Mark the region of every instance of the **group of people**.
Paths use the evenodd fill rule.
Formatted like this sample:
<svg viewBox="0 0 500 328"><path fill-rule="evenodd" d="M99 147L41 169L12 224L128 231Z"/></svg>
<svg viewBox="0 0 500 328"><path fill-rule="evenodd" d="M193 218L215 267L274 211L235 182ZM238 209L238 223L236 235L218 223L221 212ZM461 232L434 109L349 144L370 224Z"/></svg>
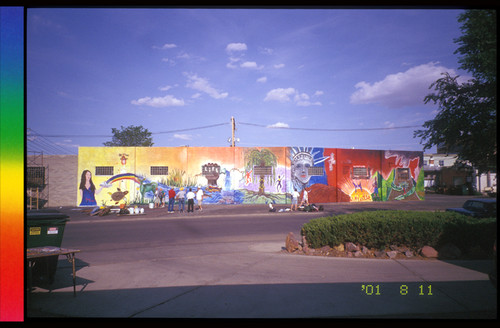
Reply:
<svg viewBox="0 0 500 328"><path fill-rule="evenodd" d="M203 190L200 186L195 194L190 187L187 193L182 186L177 194L173 188L168 189L168 204L167 213L174 213L174 206L176 199L178 202L178 211L182 213L185 209L186 198L187 200L187 212L194 212L194 201L196 197L198 207L197 210L202 211L202 204L204 196ZM165 194L164 190L157 188L155 194L155 208L164 207L165 205Z"/></svg>

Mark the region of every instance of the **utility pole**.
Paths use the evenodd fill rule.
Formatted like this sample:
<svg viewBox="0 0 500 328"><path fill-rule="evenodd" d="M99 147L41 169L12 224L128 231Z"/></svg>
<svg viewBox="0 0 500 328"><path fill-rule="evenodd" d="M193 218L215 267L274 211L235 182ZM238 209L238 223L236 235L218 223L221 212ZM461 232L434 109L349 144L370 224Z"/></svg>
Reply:
<svg viewBox="0 0 500 328"><path fill-rule="evenodd" d="M235 122L234 117L231 117L232 136L231 139L231 147L235 147Z"/></svg>

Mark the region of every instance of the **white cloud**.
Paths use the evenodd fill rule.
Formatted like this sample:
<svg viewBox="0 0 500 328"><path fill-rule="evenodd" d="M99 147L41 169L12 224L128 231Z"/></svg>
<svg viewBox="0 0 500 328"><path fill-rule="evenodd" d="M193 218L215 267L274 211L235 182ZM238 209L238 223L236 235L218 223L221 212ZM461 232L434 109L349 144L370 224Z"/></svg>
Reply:
<svg viewBox="0 0 500 328"><path fill-rule="evenodd" d="M312 106L321 106L322 104L321 102L317 102L303 101L298 101L296 102L297 106L305 107Z"/></svg>
<svg viewBox="0 0 500 328"><path fill-rule="evenodd" d="M160 87L159 90L163 91L167 91L171 89L173 87L169 85L165 85L167 86Z"/></svg>
<svg viewBox="0 0 500 328"><path fill-rule="evenodd" d="M382 80L372 84L362 81L355 85L356 90L351 96L349 101L353 104L360 104L379 103L390 108L398 108L415 105L421 105L426 95L433 92L428 87L435 81L442 77L441 73L448 72L452 75L457 75L454 70L438 65L438 63L430 62L430 63L417 66L411 68L406 71L388 75Z"/></svg>
<svg viewBox="0 0 500 328"><path fill-rule="evenodd" d="M261 69L264 67L261 65L262 66L258 66L256 62L251 61L247 61L240 64L240 67L244 68L257 69Z"/></svg>
<svg viewBox="0 0 500 328"><path fill-rule="evenodd" d="M229 57L229 62L230 63L226 64L226 67L233 69L238 67L234 64L236 63L241 60L240 59L240 58L233 57Z"/></svg>
<svg viewBox="0 0 500 328"><path fill-rule="evenodd" d="M271 101L288 102L293 100L297 106L313 106L311 105L322 106L321 102L310 102L309 100L310 96L305 93L300 93L293 88L278 88L272 90L268 92L264 100L265 101Z"/></svg>
<svg viewBox="0 0 500 328"><path fill-rule="evenodd" d="M226 51L229 52L242 51L246 51L247 49L247 45L244 43L229 43L226 47Z"/></svg>
<svg viewBox="0 0 500 328"><path fill-rule="evenodd" d="M173 137L177 139L186 140L190 140L192 139L192 135L186 134L174 134Z"/></svg>
<svg viewBox="0 0 500 328"><path fill-rule="evenodd" d="M389 121L385 121L384 124L386 127L391 128L395 126L395 123Z"/></svg>
<svg viewBox="0 0 500 328"><path fill-rule="evenodd" d="M282 64L276 64L275 63L274 68L279 69L285 67L285 64L281 63Z"/></svg>
<svg viewBox="0 0 500 328"><path fill-rule="evenodd" d="M188 79L187 85L186 86L195 90L197 90L206 93L213 98L218 99L222 99L227 97L229 93L225 92L220 92L210 85L208 79L203 78L199 77L195 74L189 74L185 73Z"/></svg>
<svg viewBox="0 0 500 328"><path fill-rule="evenodd" d="M259 47L260 54L261 53L267 55L272 55L274 52L274 50L270 48L265 48Z"/></svg>
<svg viewBox="0 0 500 328"><path fill-rule="evenodd" d="M163 107L180 106L184 106L184 102L182 99L178 99L171 95L166 95L168 96L160 97L153 97L155 98L148 97L144 97L137 100L132 100L131 103L135 105L144 105L152 107L160 108Z"/></svg>
<svg viewBox="0 0 500 328"><path fill-rule="evenodd" d="M170 49L175 48L178 46L175 44L164 44L164 45L160 47L156 46L153 46L153 48L158 49Z"/></svg>
<svg viewBox="0 0 500 328"><path fill-rule="evenodd" d="M176 61L173 60L169 58L165 57L164 57L160 60L163 62L167 63L171 66L175 66L176 65Z"/></svg>
<svg viewBox="0 0 500 328"><path fill-rule="evenodd" d="M261 77L257 79L257 82L262 83L268 82L267 81L267 77L263 76L265 77Z"/></svg>
<svg viewBox="0 0 500 328"><path fill-rule="evenodd" d="M164 44L162 48L163 49L168 49L175 48L178 46L175 44Z"/></svg>
<svg viewBox="0 0 500 328"><path fill-rule="evenodd" d="M324 92L320 90L317 90L314 94L314 96L320 96L324 94Z"/></svg>
<svg viewBox="0 0 500 328"><path fill-rule="evenodd" d="M281 122L277 122L277 123L270 125L267 126L267 128L289 128L289 125L285 123Z"/></svg>
<svg viewBox="0 0 500 328"><path fill-rule="evenodd" d="M272 90L268 92L264 100L265 101L273 101L286 102L290 101L290 96L291 96L297 93L296 92L294 88L285 88L287 89L282 88L278 88Z"/></svg>

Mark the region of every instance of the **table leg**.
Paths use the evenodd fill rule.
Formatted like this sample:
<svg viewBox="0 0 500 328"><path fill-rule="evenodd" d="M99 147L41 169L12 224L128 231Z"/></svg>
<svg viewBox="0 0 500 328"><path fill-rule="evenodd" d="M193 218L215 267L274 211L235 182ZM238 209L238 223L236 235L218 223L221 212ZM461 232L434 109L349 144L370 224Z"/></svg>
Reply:
<svg viewBox="0 0 500 328"><path fill-rule="evenodd" d="M68 261L72 264L73 276L73 285L74 295L76 298L76 280L75 263L75 257L74 253L69 253L71 254L67 254Z"/></svg>

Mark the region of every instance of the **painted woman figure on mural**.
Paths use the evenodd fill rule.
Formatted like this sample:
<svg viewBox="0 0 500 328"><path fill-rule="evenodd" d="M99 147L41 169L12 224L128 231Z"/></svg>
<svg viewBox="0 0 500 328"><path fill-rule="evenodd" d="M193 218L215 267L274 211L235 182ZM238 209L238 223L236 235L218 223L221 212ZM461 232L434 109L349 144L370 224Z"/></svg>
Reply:
<svg viewBox="0 0 500 328"><path fill-rule="evenodd" d="M92 181L92 173L88 170L84 170L81 176L81 180L79 188L80 190L81 202L79 206L96 206L97 204L95 198L95 194L99 194L103 187L101 187L96 191L95 185Z"/></svg>
<svg viewBox="0 0 500 328"><path fill-rule="evenodd" d="M292 187L300 191L309 186L310 182L312 176L318 177L317 173L310 174L309 170L318 164L322 163L330 157L326 156L323 156L321 150L316 150L313 148L304 147L306 148L299 147L297 148L291 148L291 152L290 156L291 162L291 169ZM327 183L325 181L320 183ZM317 181L313 183L318 183ZM319 154L319 156L315 156Z"/></svg>
<svg viewBox="0 0 500 328"><path fill-rule="evenodd" d="M305 152L301 152L294 156L292 165L291 169L293 185L299 190L302 190L308 183L310 179L310 176L308 171L314 164L313 158L311 154Z"/></svg>

